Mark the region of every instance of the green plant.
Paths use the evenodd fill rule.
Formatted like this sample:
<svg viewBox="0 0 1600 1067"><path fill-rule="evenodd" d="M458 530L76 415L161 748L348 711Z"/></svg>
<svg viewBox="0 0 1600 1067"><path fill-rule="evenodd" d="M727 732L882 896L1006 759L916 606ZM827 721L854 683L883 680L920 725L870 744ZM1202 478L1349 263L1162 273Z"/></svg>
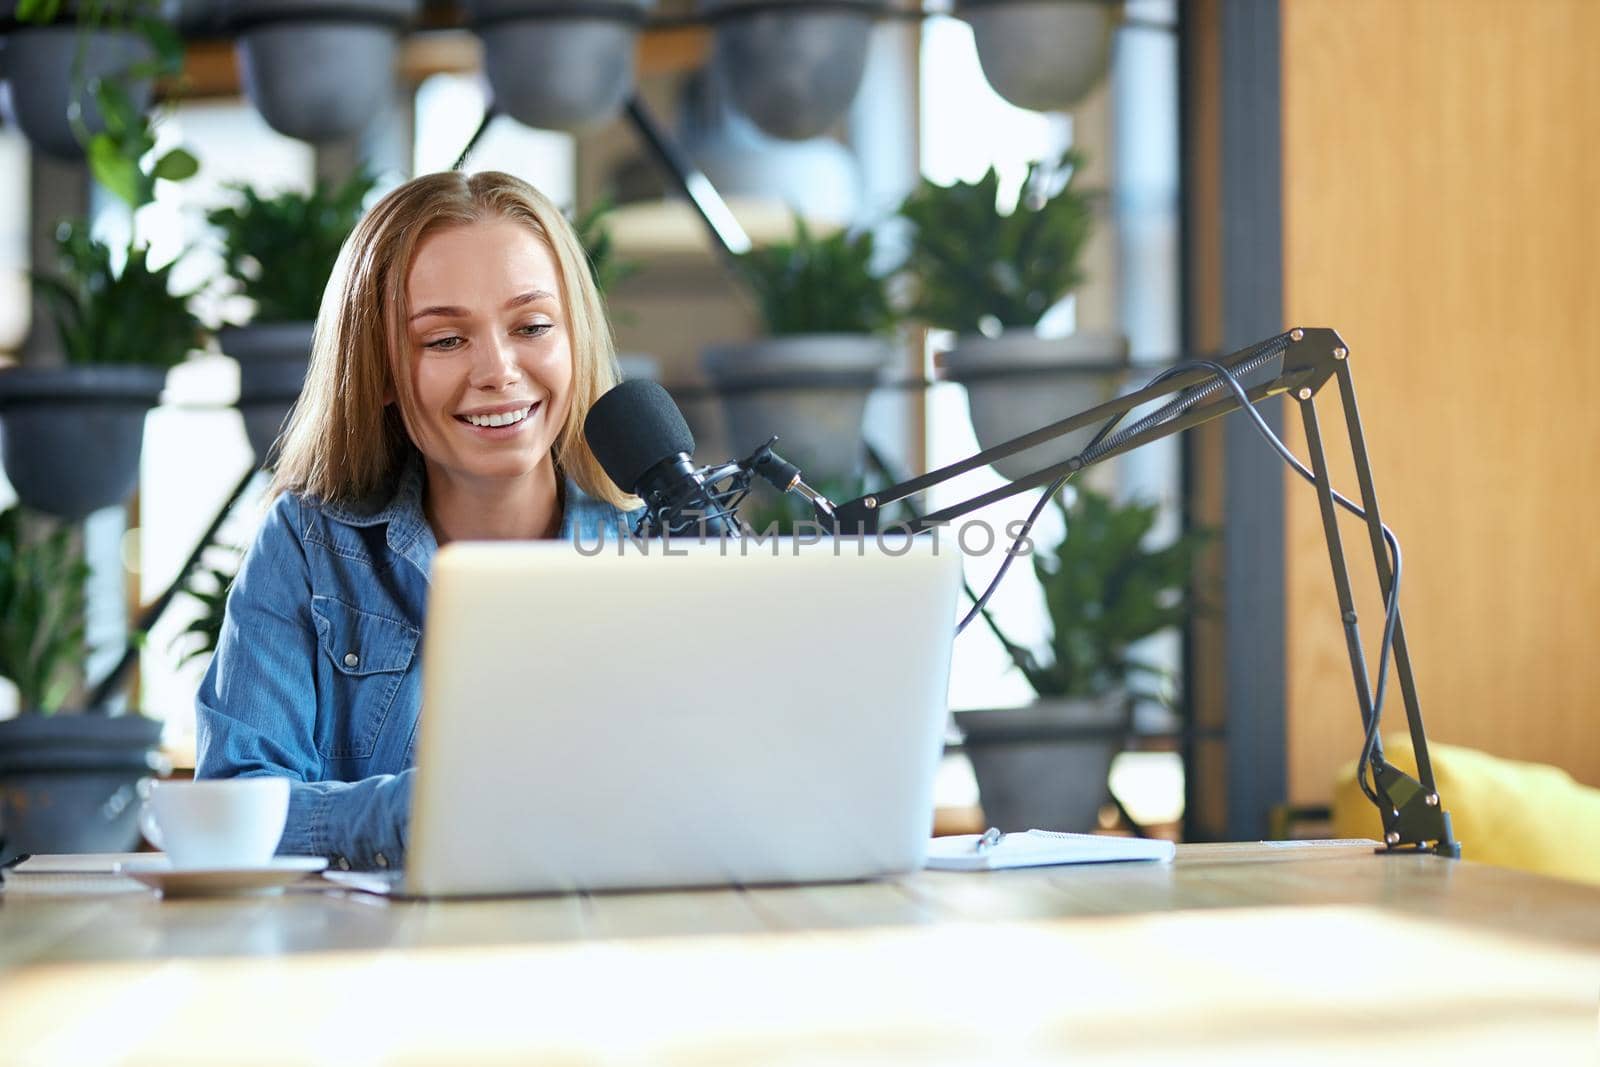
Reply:
<svg viewBox="0 0 1600 1067"><path fill-rule="evenodd" d="M91 236L83 222L64 221L55 235L63 269L62 274L32 276L53 313L67 359L73 363L176 365L203 339L203 327L186 305L193 293L174 294L169 280L173 262L152 269L147 262L148 249L130 243L120 270L114 263L112 248Z"/></svg>
<svg viewBox="0 0 1600 1067"><path fill-rule="evenodd" d="M242 551L235 546L217 546L225 548L233 555L228 566L210 566L197 570L186 583L185 591L200 603L203 610L173 641L174 646L181 642L190 645L177 662L181 665L197 657L208 655L214 651L218 643L225 615L226 601L237 573Z"/></svg>
<svg viewBox="0 0 1600 1067"><path fill-rule="evenodd" d="M820 239L813 237L803 219L796 217L794 240L746 252L737 259L740 271L755 292L769 333L774 336L827 333L870 334L890 332L896 323L885 278L873 272L874 243L871 232L850 233L841 231Z"/></svg>
<svg viewBox="0 0 1600 1067"><path fill-rule="evenodd" d="M32 275L54 315L67 359L74 363L145 364L166 367L179 363L202 338L202 325L186 306L193 293L175 294L170 289L171 263L153 269L131 226L128 247L119 254L90 234L86 221L61 222L55 237L62 273ZM150 42L154 59L134 65L114 77L94 79L85 87L94 95L106 127L90 137L75 114L74 126L85 143L90 168L96 179L134 212L154 201L157 181L181 181L198 172L198 161L181 146L155 156L156 137L150 118L136 106L125 82L179 71L183 45L171 27L152 16L155 5L147 0L86 0L78 6L78 22L83 31L131 24ZM17 15L23 21L48 22L59 13L59 0L23 0Z"/></svg>
<svg viewBox="0 0 1600 1067"><path fill-rule="evenodd" d="M207 222L221 233L226 272L256 305L253 322L285 322L314 320L341 246L361 217L364 201L376 184L376 176L359 172L337 187L319 181L309 194L288 190L266 198L244 183L228 186L240 196L239 203L207 212Z"/></svg>
<svg viewBox="0 0 1600 1067"><path fill-rule="evenodd" d="M184 44L174 28L158 18L159 0L82 0L76 5L77 23L85 34L96 30L133 29L151 46L152 58L135 63L114 77L93 79L75 87L71 118L75 135L84 146L92 174L104 187L135 210L153 200L156 180L183 180L198 172L198 160L181 146L147 161L156 144L153 128L128 89L128 82L181 74ZM48 24L61 15L62 0L20 0L15 17L22 23ZM104 122L103 131L90 135L83 122L77 98L85 89L94 98Z"/></svg>
<svg viewBox="0 0 1600 1067"><path fill-rule="evenodd" d="M1143 546L1157 518L1158 506L1140 503L1117 504L1108 497L1081 485L1070 505L1054 501L1066 524L1065 538L1053 549L1037 551L1033 560L1052 626L1048 662L1024 661L1020 666L1039 696L1097 696L1125 684L1132 674L1166 675L1164 671L1130 658L1127 647L1137 640L1184 623L1193 609L1190 585L1196 555L1211 537L1209 531L1191 529L1167 546L1151 550Z"/></svg>
<svg viewBox="0 0 1600 1067"><path fill-rule="evenodd" d="M47 520L24 514L17 506L0 513L0 604L6 605L0 617L0 674L17 685L22 710L47 714L59 709L78 679L86 654L85 621L85 584L89 571L71 528L65 525L43 526Z"/></svg>
<svg viewBox="0 0 1600 1067"><path fill-rule="evenodd" d="M639 264L616 257L614 241L605 220L614 207L609 199L600 199L587 211L571 219L580 243L588 254L593 278L602 297L608 295L618 283L637 272Z"/></svg>
<svg viewBox="0 0 1600 1067"><path fill-rule="evenodd" d="M918 288L910 315L934 327L962 333L996 334L1003 328L1030 327L1084 279L1079 262L1093 224L1093 198L1075 184L1084 160L1080 153L1066 152L1059 164L1030 163L1016 209L1003 215L998 208L999 176L992 166L978 182L940 186L926 179L902 203L898 214L911 223L910 252L905 266Z"/></svg>

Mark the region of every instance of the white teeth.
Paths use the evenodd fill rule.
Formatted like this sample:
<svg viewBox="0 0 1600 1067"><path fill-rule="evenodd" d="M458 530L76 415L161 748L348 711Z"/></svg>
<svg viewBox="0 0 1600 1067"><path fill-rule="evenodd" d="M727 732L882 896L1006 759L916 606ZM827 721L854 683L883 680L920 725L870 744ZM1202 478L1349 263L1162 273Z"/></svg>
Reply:
<svg viewBox="0 0 1600 1067"><path fill-rule="evenodd" d="M519 422L527 416L531 410L531 406L503 413L484 415L468 415L463 417L472 425L482 427L496 427L509 425Z"/></svg>

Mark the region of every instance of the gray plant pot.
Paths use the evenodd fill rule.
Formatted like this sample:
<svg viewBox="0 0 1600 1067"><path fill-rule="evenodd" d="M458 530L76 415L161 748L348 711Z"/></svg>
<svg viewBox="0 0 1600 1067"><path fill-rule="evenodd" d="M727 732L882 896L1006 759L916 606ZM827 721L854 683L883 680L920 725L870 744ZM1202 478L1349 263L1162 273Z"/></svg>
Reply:
<svg viewBox="0 0 1600 1067"><path fill-rule="evenodd" d="M1113 397L1126 376L1128 345L1125 337L1103 333L1081 332L1058 339L1039 338L1029 330L1006 330L997 338L963 334L943 357L944 376L965 386L974 432L981 449L986 449L1086 410ZM1077 455L1095 434L1094 426L1001 460L993 465L1004 478L1015 480Z"/></svg>
<svg viewBox="0 0 1600 1067"><path fill-rule="evenodd" d="M963 748L972 763L986 822L1008 833L1033 828L1070 832L1087 832L1095 829L1099 808L1107 800L1109 767L1127 735L1129 720L1127 695L1119 691L1098 699L1041 699L1028 707L958 711L953 716L963 736Z"/></svg>
<svg viewBox="0 0 1600 1067"><path fill-rule="evenodd" d="M78 520L98 509L124 502L137 484L145 416L159 401L166 376L166 368L132 365L71 365L63 367L18 367L0 372L0 449L7 477L24 505L65 519Z"/></svg>
<svg viewBox="0 0 1600 1067"><path fill-rule="evenodd" d="M105 123L92 93L86 88L93 80L123 71L151 57L150 45L135 32L98 31L81 36L84 48L81 69L74 75L81 34L73 23L19 27L7 34L3 73L9 84L9 92L0 96L5 102L5 120L19 127L34 147L58 159L73 161L84 158L84 145L77 140L68 113L74 101L80 104L87 134L102 132ZM149 105L152 87L148 79L126 79L124 84L141 110Z"/></svg>
<svg viewBox="0 0 1600 1067"><path fill-rule="evenodd" d="M1067 109L1077 104L1104 78L1109 64L1111 39L1115 18L1114 5L1103 0L962 0L957 13L972 26L977 53L986 79L997 94L1018 107L1042 111Z"/></svg>
<svg viewBox="0 0 1600 1067"><path fill-rule="evenodd" d="M721 463L748 455L748 450L737 456L728 439L725 413L722 401L713 388L703 381L680 381L668 384L663 383L682 413L695 442L694 459L699 466Z"/></svg>
<svg viewBox="0 0 1600 1067"><path fill-rule="evenodd" d="M623 380L639 380L659 381L660 363L656 357L641 353L617 353L618 366Z"/></svg>
<svg viewBox="0 0 1600 1067"><path fill-rule="evenodd" d="M857 5L813 7L800 0L794 0L792 11L761 6L744 13L751 0L704 0L702 9L717 18L711 70L738 109L770 135L794 141L819 136L843 115L861 85L873 20L884 8L884 4L864 2Z"/></svg>
<svg viewBox="0 0 1600 1067"><path fill-rule="evenodd" d="M249 442L259 462L267 466L272 455L272 448L302 390L308 365L314 329L313 321L253 324L219 330L217 336L223 352L238 362L240 373L240 394L236 405L241 412Z"/></svg>
<svg viewBox="0 0 1600 1067"><path fill-rule="evenodd" d="M226 23L236 35L236 50L246 95L272 129L291 137L315 143L346 139L361 133L389 103L394 92L400 30L416 16L418 0L341 0L334 6L318 0L233 0L226 7Z"/></svg>
<svg viewBox="0 0 1600 1067"><path fill-rule="evenodd" d="M497 108L530 127L579 131L609 120L617 114L634 87L638 30L653 0L466 0L468 17L484 46L484 65Z"/></svg>
<svg viewBox="0 0 1600 1067"><path fill-rule="evenodd" d="M23 715L0 724L0 864L20 853L122 852L132 850L139 841L137 783L143 777L168 770L158 751L162 722L136 715L111 717L83 714Z"/></svg>
<svg viewBox="0 0 1600 1067"><path fill-rule="evenodd" d="M816 334L773 338L708 347L703 356L703 368L722 399L729 444L736 455L744 457L774 434L778 435L777 452L801 468L809 484L854 479L861 471L864 453L863 418L868 398L896 352L893 340L864 335Z"/></svg>

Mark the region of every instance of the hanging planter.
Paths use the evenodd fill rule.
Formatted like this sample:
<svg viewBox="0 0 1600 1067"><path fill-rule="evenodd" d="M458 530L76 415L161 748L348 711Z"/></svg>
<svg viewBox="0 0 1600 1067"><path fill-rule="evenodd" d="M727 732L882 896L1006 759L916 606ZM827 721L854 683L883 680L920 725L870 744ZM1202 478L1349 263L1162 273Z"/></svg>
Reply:
<svg viewBox="0 0 1600 1067"><path fill-rule="evenodd" d="M139 111L149 107L152 92L151 79L126 77L128 69L150 61L155 53L146 39L136 31L121 29L82 31L70 20L49 25L17 25L7 33L0 57L0 75L6 79L9 92L0 95L5 103L5 122L16 125L36 149L67 162L84 159L84 141L106 127L91 87L100 79L119 74L121 86ZM80 108L83 142L79 140L70 116L74 103ZM0 5L8 16L15 5Z"/></svg>
<svg viewBox="0 0 1600 1067"><path fill-rule="evenodd" d="M722 400L728 443L735 455L746 455L775 434L779 437L778 452L802 468L809 483L849 480L859 475L864 455L863 421L867 400L896 352L893 340L866 335L814 334L770 338L738 344L712 346L705 351L702 366Z"/></svg>
<svg viewBox="0 0 1600 1067"><path fill-rule="evenodd" d="M621 380L639 380L660 381L660 360L649 354L633 352L623 352L616 355Z"/></svg>
<svg viewBox="0 0 1600 1067"><path fill-rule="evenodd" d="M186 305L192 294L171 291L172 262L153 269L145 247L130 244L117 265L113 249L90 235L83 220L67 220L58 227L55 240L61 256L59 273L34 275L35 287L51 308L67 361L64 366L22 366L0 371L0 422L5 470L24 505L70 520L125 501L137 483L145 414L159 401L168 371L203 341L203 328ZM131 164L134 208L153 199L154 175ZM135 149L153 141L147 132L136 139Z"/></svg>
<svg viewBox="0 0 1600 1067"><path fill-rule="evenodd" d="M796 218L794 238L749 251L738 258L738 272L755 293L770 338L711 347L704 353L703 368L723 401L729 445L740 456L751 452L776 433L779 453L803 469L810 484L853 482L860 473L864 454L863 419L868 398L898 349L893 331L896 320L883 275L874 269L874 242L870 231L814 237L802 218Z"/></svg>
<svg viewBox="0 0 1600 1067"><path fill-rule="evenodd" d="M76 714L40 715L27 710L17 718L0 723L0 864L20 854L131 852L139 842L137 786L139 779L171 769L158 750L163 722L137 715L111 716Z"/></svg>
<svg viewBox="0 0 1600 1067"><path fill-rule="evenodd" d="M145 415L158 401L167 375L164 367L132 365L78 365L62 367L18 367L0 372L0 446L6 474L22 503L36 510L70 520L81 519L97 509L125 502L137 483Z"/></svg>
<svg viewBox="0 0 1600 1067"><path fill-rule="evenodd" d="M157 750L163 723L136 715L69 714L60 710L81 682L88 645L85 634L87 568L79 535L66 523L52 523L15 506L0 513L0 624L0 673L16 690L20 713L0 726L0 864L20 852L49 853L131 850L137 839L135 784L140 777L165 768Z"/></svg>
<svg viewBox="0 0 1600 1067"><path fill-rule="evenodd" d="M998 337L959 336L953 349L943 355L944 377L966 387L973 431L981 449L986 449L1068 417L1112 398L1122 383L1127 369L1127 338L1111 334L1082 332L1056 339L1041 338L1025 327L1003 331ZM1079 454L1096 430L1092 427L997 461L992 465L1004 477L1013 481Z"/></svg>
<svg viewBox="0 0 1600 1067"><path fill-rule="evenodd" d="M0 864L19 852L58 853L130 850L137 840L135 784L140 777L165 769L157 749L163 723L139 715L64 714L61 710L81 684L89 647L86 637L86 585L91 571L84 558L81 536L69 523L53 522L14 506L0 513L0 664L0 673L16 690L19 715L0 724Z"/></svg>
<svg viewBox="0 0 1600 1067"><path fill-rule="evenodd" d="M221 350L239 364L240 385L237 406L243 419L247 437L259 464L268 465L272 447L302 390L308 366L314 327L313 321L263 323L223 328L216 333Z"/></svg>
<svg viewBox="0 0 1600 1067"><path fill-rule="evenodd" d="M617 114L634 87L636 46L639 28L655 0L465 0L467 16L484 45L484 64L496 108L530 127L576 131L608 120Z"/></svg>
<svg viewBox="0 0 1600 1067"><path fill-rule="evenodd" d="M967 387L975 436L985 449L1067 417L1109 398L1124 372L1128 343L1120 336L1082 332L1056 340L1037 336L1038 325L1085 280L1080 262L1094 222L1094 196L1076 185L1083 158L1071 151L1057 161L1030 163L1016 206L1006 213L999 210L999 176L992 166L977 182L942 186L926 180L902 203L899 214L913 226L908 267L918 289L913 316L957 335L955 347L942 358L946 377ZM1076 455L1093 435L1092 429L995 463L1001 475L1013 480Z"/></svg>
<svg viewBox="0 0 1600 1067"><path fill-rule="evenodd" d="M267 197L245 183L228 186L239 200L207 212L207 221L219 235L226 272L239 293L255 305L250 324L219 329L217 337L224 353L238 361L240 372L239 408L257 461L268 466L271 448L302 388L310 357L315 319L340 249L361 216L364 203L376 184L371 176L360 171L338 186L320 182L308 193L288 189Z"/></svg>
<svg viewBox="0 0 1600 1067"><path fill-rule="evenodd" d="M314 144L357 136L389 103L393 93L400 32L416 15L419 0L225 0L224 23L235 36L241 79L247 96L273 130Z"/></svg>
<svg viewBox="0 0 1600 1067"><path fill-rule="evenodd" d="M857 93L864 72L872 23L889 6L880 0L835 0L823 6L801 0L701 0L701 11L715 21L715 39L711 69L736 106L768 134L792 141L821 135L841 117Z"/></svg>
<svg viewBox="0 0 1600 1067"><path fill-rule="evenodd" d="M1113 0L960 0L957 13L972 26L976 49L985 77L995 92L1016 106L1039 111L1064 110L1078 104L1104 77L1109 66L1111 42L1117 6Z"/></svg>
<svg viewBox="0 0 1600 1067"><path fill-rule="evenodd" d="M680 379L662 383L678 406L695 442L694 459L702 465L726 462L734 457L734 449L728 444L722 402L715 389L702 378Z"/></svg>

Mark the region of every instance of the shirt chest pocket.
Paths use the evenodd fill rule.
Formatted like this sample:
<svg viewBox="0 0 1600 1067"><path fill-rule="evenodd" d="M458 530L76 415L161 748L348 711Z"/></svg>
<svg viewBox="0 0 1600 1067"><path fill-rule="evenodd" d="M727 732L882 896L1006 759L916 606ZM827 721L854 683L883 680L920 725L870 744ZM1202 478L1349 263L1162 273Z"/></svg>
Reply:
<svg viewBox="0 0 1600 1067"><path fill-rule="evenodd" d="M330 759L371 757L415 654L420 631L406 623L363 611L331 597L313 596L312 609L321 662L317 675L327 683L327 692L319 697L315 740L320 754Z"/></svg>

